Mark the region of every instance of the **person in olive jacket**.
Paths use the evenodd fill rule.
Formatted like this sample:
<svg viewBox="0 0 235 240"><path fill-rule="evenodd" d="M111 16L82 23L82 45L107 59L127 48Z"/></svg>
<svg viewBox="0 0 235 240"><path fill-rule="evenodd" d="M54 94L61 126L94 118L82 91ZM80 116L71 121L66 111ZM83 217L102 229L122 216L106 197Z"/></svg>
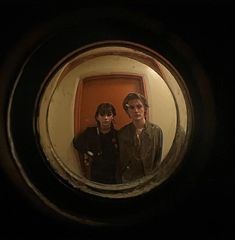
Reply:
<svg viewBox="0 0 235 240"><path fill-rule="evenodd" d="M120 156L119 169L119 177L121 182L125 183L139 179L152 173L159 165L161 161L163 141L163 134L161 128L155 124L150 122L146 120L146 113L149 106L147 101L145 97L139 93L130 93L123 99L123 108L126 112L132 121L132 122L126 125L120 129L118 133L119 143Z"/></svg>
<svg viewBox="0 0 235 240"><path fill-rule="evenodd" d="M113 123L114 118L116 115L116 111L113 105L109 103L101 103L97 108L95 115L97 126L89 127L83 132L77 136L74 137L73 142L74 147L78 151L81 164L85 177L92 181L107 184L113 184L117 183L117 163L119 155L118 151L119 151L117 135L117 130L115 130Z"/></svg>

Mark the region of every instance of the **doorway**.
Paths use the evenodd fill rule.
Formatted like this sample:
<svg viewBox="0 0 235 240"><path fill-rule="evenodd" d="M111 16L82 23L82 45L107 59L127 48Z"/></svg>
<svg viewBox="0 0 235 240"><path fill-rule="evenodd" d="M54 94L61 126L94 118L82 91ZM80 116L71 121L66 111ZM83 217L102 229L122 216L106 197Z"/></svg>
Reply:
<svg viewBox="0 0 235 240"><path fill-rule="evenodd" d="M94 117L97 107L100 103L107 102L111 103L115 107L117 115L115 121L115 128L119 129L130 121L128 116L122 107L122 102L126 95L130 92L138 92L146 97L146 93L144 84L142 76L131 75L117 74L112 74L110 75L102 75L89 77L85 78L79 82L76 94L75 104L74 119L74 125L75 135L81 132L87 128L96 125L95 117Z"/></svg>

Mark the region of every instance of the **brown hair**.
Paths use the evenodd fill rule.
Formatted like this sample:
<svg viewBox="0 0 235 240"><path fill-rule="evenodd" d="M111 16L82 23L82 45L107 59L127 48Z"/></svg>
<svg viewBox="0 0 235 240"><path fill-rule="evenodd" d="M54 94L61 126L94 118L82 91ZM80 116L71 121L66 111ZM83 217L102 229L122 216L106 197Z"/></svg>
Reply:
<svg viewBox="0 0 235 240"><path fill-rule="evenodd" d="M145 110L149 107L147 99L141 94L140 93L132 92L130 93L124 98L123 103L122 105L124 110L128 113L128 102L131 100L137 99L141 101L143 103Z"/></svg>
<svg viewBox="0 0 235 240"><path fill-rule="evenodd" d="M111 115L116 116L116 110L112 104L110 103L100 103L102 104L98 105L97 110L96 108L95 119L99 127L99 120L98 122L97 118L99 114L102 115L108 114L106 115L113 114ZM111 124L111 127L113 127L113 124Z"/></svg>

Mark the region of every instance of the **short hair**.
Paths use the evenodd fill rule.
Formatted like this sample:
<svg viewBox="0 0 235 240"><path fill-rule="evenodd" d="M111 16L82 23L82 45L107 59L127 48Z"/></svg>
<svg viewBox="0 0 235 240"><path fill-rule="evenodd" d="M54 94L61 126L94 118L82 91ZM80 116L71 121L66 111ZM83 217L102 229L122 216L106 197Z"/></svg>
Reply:
<svg viewBox="0 0 235 240"><path fill-rule="evenodd" d="M96 110L95 117L96 120L99 114L102 114L100 115L109 114L113 114L111 115L116 116L116 110L112 104L110 103L103 103L99 104Z"/></svg>
<svg viewBox="0 0 235 240"><path fill-rule="evenodd" d="M132 92L130 93L124 98L123 103L122 105L124 110L127 112L128 112L128 102L131 100L137 99L141 101L144 106L144 107L146 110L149 106L147 99L141 94L136 92Z"/></svg>

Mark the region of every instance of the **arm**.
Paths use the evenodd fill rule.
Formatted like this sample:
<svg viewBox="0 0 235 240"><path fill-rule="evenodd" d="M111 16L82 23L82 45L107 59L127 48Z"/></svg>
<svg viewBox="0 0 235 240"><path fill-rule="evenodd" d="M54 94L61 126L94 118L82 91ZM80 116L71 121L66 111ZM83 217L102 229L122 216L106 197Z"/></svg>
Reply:
<svg viewBox="0 0 235 240"><path fill-rule="evenodd" d="M86 131L84 131L84 132L80 134L75 136L73 140L73 145L76 150L81 153L85 153L87 150L87 142Z"/></svg>
<svg viewBox="0 0 235 240"><path fill-rule="evenodd" d="M83 174L86 178L90 179L90 167L91 159L86 153L88 149L88 141L87 130L86 130L80 134L75 136L73 139L73 145L76 150L77 150L80 163L82 168Z"/></svg>
<svg viewBox="0 0 235 240"><path fill-rule="evenodd" d="M157 143L155 157L155 167L158 167L160 165L161 161L162 154L163 144L163 133L161 129L162 128L158 128L157 137Z"/></svg>

